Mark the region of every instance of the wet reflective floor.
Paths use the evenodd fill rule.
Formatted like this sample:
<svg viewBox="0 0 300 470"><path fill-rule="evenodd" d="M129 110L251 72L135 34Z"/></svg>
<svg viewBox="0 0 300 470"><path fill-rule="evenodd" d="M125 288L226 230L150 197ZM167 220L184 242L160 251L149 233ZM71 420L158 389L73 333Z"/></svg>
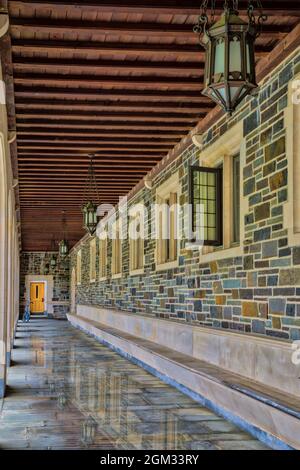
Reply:
<svg viewBox="0 0 300 470"><path fill-rule="evenodd" d="M173 388L71 326L68 322L42 319L36 319L27 324L19 323L17 333L12 366L9 371L7 397L0 402L0 449L83 449L87 448L107 450L114 449L174 450L265 449L264 445L249 435Z"/></svg>

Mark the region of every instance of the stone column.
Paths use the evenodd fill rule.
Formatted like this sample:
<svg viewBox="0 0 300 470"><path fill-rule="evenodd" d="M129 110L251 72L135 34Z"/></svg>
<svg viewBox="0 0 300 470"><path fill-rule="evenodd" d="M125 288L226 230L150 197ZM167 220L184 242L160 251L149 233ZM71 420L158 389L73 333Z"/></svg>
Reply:
<svg viewBox="0 0 300 470"><path fill-rule="evenodd" d="M6 100L5 86L2 73L2 65L0 61L0 398L4 396L6 383L6 361L7 325L7 261L8 257L7 250L7 222L8 208L7 193L8 181L7 166L8 156L7 125ZM0 7L0 50L1 48L1 40L8 30L9 23L7 14Z"/></svg>
<svg viewBox="0 0 300 470"><path fill-rule="evenodd" d="M14 203L14 199L13 195L12 190L9 191L8 206L8 247L7 251L8 255L7 272L7 329L6 352L6 363L9 368L11 361L11 353L13 336L14 320L14 288L15 290L14 281L14 239L15 223L14 216L15 218Z"/></svg>

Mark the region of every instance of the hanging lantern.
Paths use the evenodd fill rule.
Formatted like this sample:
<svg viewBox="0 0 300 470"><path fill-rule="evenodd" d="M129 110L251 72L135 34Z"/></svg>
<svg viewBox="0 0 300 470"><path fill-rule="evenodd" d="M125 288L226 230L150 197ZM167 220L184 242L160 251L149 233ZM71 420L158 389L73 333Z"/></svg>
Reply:
<svg viewBox="0 0 300 470"><path fill-rule="evenodd" d="M53 269L56 265L56 257L54 253L52 253L52 255L50 259L50 265ZM51 242L51 251L56 251L55 248L55 240L53 235Z"/></svg>
<svg viewBox="0 0 300 470"><path fill-rule="evenodd" d="M68 243L66 239L66 234L65 236L66 230L66 222L65 211L62 211L62 222L63 234L63 238L59 243L59 255L61 258L65 258L68 254L69 250Z"/></svg>
<svg viewBox="0 0 300 470"><path fill-rule="evenodd" d="M60 242L59 243L59 254L61 258L67 257L69 249L68 248L68 242L64 239Z"/></svg>
<svg viewBox="0 0 300 470"><path fill-rule="evenodd" d="M200 36L200 43L204 46L206 53L205 65L204 88L202 94L209 97L218 104L227 112L231 114L244 99L248 95L255 94L258 87L256 81L254 43L259 34L259 28L267 18L262 12L262 6L260 0L255 1L261 11L256 21L254 13L254 6L252 1L248 1L247 22L240 18L238 10L238 0L228 0L224 2L224 11L219 21L214 23L215 7L215 1L212 0L212 13L210 22L207 14L208 0L204 0L202 4L202 13L197 24L194 29Z"/></svg>
<svg viewBox="0 0 300 470"><path fill-rule="evenodd" d="M83 228L92 236L95 232L98 224L97 209L99 201L99 197L96 178L93 163L93 155L89 155L90 161L88 176L86 183L86 186L84 194L84 200L88 201L82 205L83 219Z"/></svg>
<svg viewBox="0 0 300 470"><path fill-rule="evenodd" d="M81 437L82 440L85 445L92 445L95 439L97 428L98 427L96 422L92 416L89 416L86 421L82 424Z"/></svg>
<svg viewBox="0 0 300 470"><path fill-rule="evenodd" d="M89 201L82 207L83 217L83 221L84 227L92 236L95 232L97 227L98 222L97 213L97 205L92 202L93 201Z"/></svg>

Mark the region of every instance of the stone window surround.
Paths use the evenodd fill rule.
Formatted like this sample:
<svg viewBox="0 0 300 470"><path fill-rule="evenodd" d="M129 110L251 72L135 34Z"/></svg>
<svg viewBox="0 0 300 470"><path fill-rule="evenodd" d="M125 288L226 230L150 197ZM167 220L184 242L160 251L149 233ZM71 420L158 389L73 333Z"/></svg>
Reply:
<svg viewBox="0 0 300 470"><path fill-rule="evenodd" d="M243 243L245 230L244 227L244 215L248 210L247 198L243 197L243 170L246 160L246 150L245 139L243 135L243 120L236 124L210 145L200 152L199 162L199 166L210 167L215 167L223 163L223 246L215 248L208 246L203 247L199 262L204 263L220 259L242 256L243 252ZM232 243L233 234L232 229L232 159L238 152L240 156L240 243ZM202 149L201 139L193 139L194 143Z"/></svg>
<svg viewBox="0 0 300 470"><path fill-rule="evenodd" d="M82 266L81 268L82 257L82 253L81 249L79 249L76 256L77 256L77 262L76 260L77 268L77 285L81 285L81 274Z"/></svg>
<svg viewBox="0 0 300 470"><path fill-rule="evenodd" d="M90 266L90 283L95 283L96 281L96 238L92 238L90 241Z"/></svg>
<svg viewBox="0 0 300 470"><path fill-rule="evenodd" d="M119 240L120 246L120 260L121 258L120 267L120 272L114 273L113 272L113 266L115 262L115 252L114 254L115 249L114 247L116 240L112 239L112 245L111 266L111 272L112 270L111 278L114 279L120 279L122 276L122 239L120 236ZM119 232L119 237L121 234L122 229L121 224L121 218L117 218L117 220L113 223L111 227L112 233L114 233L115 232L118 226Z"/></svg>
<svg viewBox="0 0 300 470"><path fill-rule="evenodd" d="M284 117L286 132L286 155L288 163L288 174L294 177L289 178L288 189L289 193L288 197L288 201L284 206L284 226L288 231L288 236L289 246L296 246L300 245L300 227L296 227L296 220L298 220L298 224L300 224L300 180L299 176L300 172L300 135L299 131L300 127L300 104L298 105L293 104L292 100L293 92L293 82L296 80L300 80L300 72L289 82L288 95L288 105L284 113Z"/></svg>
<svg viewBox="0 0 300 470"><path fill-rule="evenodd" d="M179 182L179 171L178 171L156 188L156 202L158 198L165 199L172 193L177 193L177 200L179 202L182 189L181 185ZM178 267L179 259L180 242L180 238L178 235L177 248L177 259L173 261L162 263L159 262L158 255L158 238L156 241L155 253L156 271L159 271L171 269ZM158 221L155 222L158 224Z"/></svg>
<svg viewBox="0 0 300 470"><path fill-rule="evenodd" d="M99 282L102 282L107 280L107 233L104 228L102 233L100 234L98 238L99 242L99 250L98 254L99 258ZM102 274L101 268L102 270L103 259L101 258L104 258L105 262L105 268L106 275L104 276L100 275ZM106 243L105 244L104 250L103 247L102 243Z"/></svg>
<svg viewBox="0 0 300 470"><path fill-rule="evenodd" d="M145 257L144 256L144 247L143 238L142 240L142 247L140 255L141 256L143 260L142 267L137 269L130 269L129 271L129 275L132 276L144 274ZM140 212L139 203L136 204L129 209L129 214L130 218L141 217L142 217L141 213ZM131 268L132 262L132 240L129 240L129 265Z"/></svg>

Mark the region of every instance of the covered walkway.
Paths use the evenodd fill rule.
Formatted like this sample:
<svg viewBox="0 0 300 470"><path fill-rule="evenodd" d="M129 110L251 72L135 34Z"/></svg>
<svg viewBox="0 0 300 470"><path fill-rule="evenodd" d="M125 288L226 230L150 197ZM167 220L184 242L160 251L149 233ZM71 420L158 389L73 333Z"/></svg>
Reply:
<svg viewBox="0 0 300 470"><path fill-rule="evenodd" d="M9 392L2 402L0 421L0 449L82 449L86 448L105 449L161 449L196 450L241 449L257 450L267 448L261 443L192 400L81 332L71 327L69 323L55 320L35 319L28 324L18 323L15 348L13 352L13 367L9 369L8 382Z"/></svg>
<svg viewBox="0 0 300 470"><path fill-rule="evenodd" d="M300 0L46 0L0 0L0 445L0 449L199 449L300 449ZM25 315L31 317L29 325L21 322Z"/></svg>

